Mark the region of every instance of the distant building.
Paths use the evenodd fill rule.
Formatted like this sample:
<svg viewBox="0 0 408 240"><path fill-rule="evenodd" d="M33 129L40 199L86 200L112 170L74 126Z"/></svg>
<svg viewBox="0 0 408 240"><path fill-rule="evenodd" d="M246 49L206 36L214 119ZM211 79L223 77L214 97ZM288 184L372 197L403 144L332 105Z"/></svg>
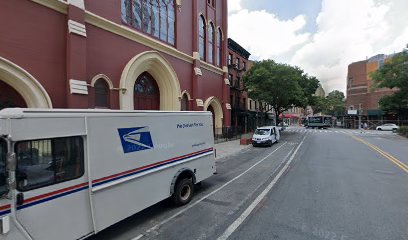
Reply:
<svg viewBox="0 0 408 240"><path fill-rule="evenodd" d="M301 124L301 120L304 115L305 109L298 107L292 107L279 116L279 118L283 119L283 121L289 125L297 125Z"/></svg>
<svg viewBox="0 0 408 240"><path fill-rule="evenodd" d="M362 118L362 121L373 120L381 120L385 117L389 118L390 116L384 116L384 114L379 107L379 101L383 96L392 95L397 90L385 88L372 90L373 82L370 75L377 70L387 61L392 58L393 55L389 55L379 54L366 60L355 62L348 66L347 87L347 93L346 106L347 110L358 110L359 114ZM356 116L349 116L348 121L348 127L355 128L357 127L355 122Z"/></svg>
<svg viewBox="0 0 408 240"><path fill-rule="evenodd" d="M248 98L248 113L247 130L248 132L252 131L256 129L256 127L263 126L273 125L276 122L273 108L271 106L261 102Z"/></svg>
<svg viewBox="0 0 408 240"><path fill-rule="evenodd" d="M315 96L323 97L327 96L326 95L325 91L321 85L320 83L319 86L316 90L315 92Z"/></svg>
<svg viewBox="0 0 408 240"><path fill-rule="evenodd" d="M319 85L315 92L314 96L323 97L327 96L326 95L325 91L320 83ZM305 110L304 108L304 116L307 116L318 115L322 113L314 113L314 111L312 107L311 106L307 106Z"/></svg>

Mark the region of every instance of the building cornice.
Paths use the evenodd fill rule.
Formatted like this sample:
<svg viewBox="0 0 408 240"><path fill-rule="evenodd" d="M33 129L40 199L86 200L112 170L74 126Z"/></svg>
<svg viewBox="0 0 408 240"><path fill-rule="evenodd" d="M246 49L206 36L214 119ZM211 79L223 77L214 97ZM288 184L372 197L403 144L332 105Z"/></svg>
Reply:
<svg viewBox="0 0 408 240"><path fill-rule="evenodd" d="M31 1L49 8L61 13L66 14L67 14L68 10L68 3L64 1L58 0L31 0Z"/></svg>
<svg viewBox="0 0 408 240"><path fill-rule="evenodd" d="M170 55L177 58L192 64L193 62L193 57L186 54L180 51L161 42L129 28L118 24L97 15L88 11L85 11L85 22L94 26L105 30L133 41L140 43L153 49Z"/></svg>
<svg viewBox="0 0 408 240"><path fill-rule="evenodd" d="M366 89L369 87L367 86L357 86L355 87L351 87L346 90L355 90L362 89Z"/></svg>
<svg viewBox="0 0 408 240"><path fill-rule="evenodd" d="M224 73L222 69L210 64L206 62L201 61L201 67L207 70L220 75L224 75L222 74Z"/></svg>
<svg viewBox="0 0 408 240"><path fill-rule="evenodd" d="M138 43L142 44L155 50L169 55L189 63L192 64L194 59L194 57L180 51L173 47L159 41L155 39L123 25L121 25L107 19L85 10L85 22L89 24L112 33L116 35L121 36L128 39ZM67 14L68 10L68 3L61 0L30 0L39 4L64 14ZM220 68L205 62L201 61L201 67L216 74L223 75L223 69Z"/></svg>
<svg viewBox="0 0 408 240"><path fill-rule="evenodd" d="M246 59L249 59L250 53L240 45L232 39L230 38L228 38L228 49L229 49L236 53L242 57Z"/></svg>

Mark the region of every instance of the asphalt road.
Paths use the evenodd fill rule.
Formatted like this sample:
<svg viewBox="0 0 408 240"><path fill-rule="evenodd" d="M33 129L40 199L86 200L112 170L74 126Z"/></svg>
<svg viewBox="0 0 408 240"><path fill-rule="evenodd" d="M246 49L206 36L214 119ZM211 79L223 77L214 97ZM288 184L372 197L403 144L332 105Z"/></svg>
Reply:
<svg viewBox="0 0 408 240"><path fill-rule="evenodd" d="M332 240L367 239L372 240L399 239L408 239L408 166L408 141L392 133L382 132L339 131L335 129L323 130L306 130L298 128L290 128L282 134L281 142L269 148L251 148L240 153L217 161L218 174L205 181L197 190L197 194L189 205L174 209L168 202L164 201L113 226L93 237L92 239L271 239L328 239Z"/></svg>

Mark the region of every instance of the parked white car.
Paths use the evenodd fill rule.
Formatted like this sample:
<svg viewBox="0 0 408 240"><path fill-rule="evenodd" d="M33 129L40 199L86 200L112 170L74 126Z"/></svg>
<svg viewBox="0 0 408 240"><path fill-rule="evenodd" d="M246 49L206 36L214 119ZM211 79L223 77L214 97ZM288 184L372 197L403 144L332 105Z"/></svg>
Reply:
<svg viewBox="0 0 408 240"><path fill-rule="evenodd" d="M399 129L399 128L400 127L395 124L384 124L379 126L378 127L377 125L376 130L383 131L383 130L388 131L386 130L390 131L393 131Z"/></svg>
<svg viewBox="0 0 408 240"><path fill-rule="evenodd" d="M252 145L255 146L263 145L272 146L273 143L278 142L279 142L280 136L279 130L278 127L274 126L264 126L266 127L261 127L257 128L252 138Z"/></svg>

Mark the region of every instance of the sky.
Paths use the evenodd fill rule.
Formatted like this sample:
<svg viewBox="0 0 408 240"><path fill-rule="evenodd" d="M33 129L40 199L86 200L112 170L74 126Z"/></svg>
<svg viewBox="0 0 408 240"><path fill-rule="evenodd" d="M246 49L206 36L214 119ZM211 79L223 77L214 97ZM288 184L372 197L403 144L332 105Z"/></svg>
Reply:
<svg viewBox="0 0 408 240"><path fill-rule="evenodd" d="M378 54L390 54L401 51L408 45L408 0L228 0L228 11L229 17L228 36L234 40L251 53L250 59L255 60L271 59L277 62L299 66L307 73L318 78L327 93L333 90L339 90L346 93L347 68L350 63L363 60Z"/></svg>

